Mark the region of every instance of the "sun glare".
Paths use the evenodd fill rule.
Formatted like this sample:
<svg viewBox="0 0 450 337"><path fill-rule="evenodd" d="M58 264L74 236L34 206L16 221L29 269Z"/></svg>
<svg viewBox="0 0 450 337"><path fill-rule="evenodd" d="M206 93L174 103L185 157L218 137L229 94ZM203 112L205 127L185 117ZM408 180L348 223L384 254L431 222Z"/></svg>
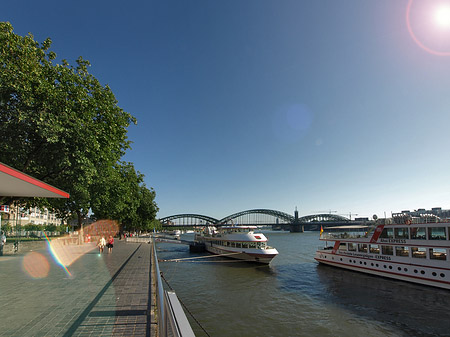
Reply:
<svg viewBox="0 0 450 337"><path fill-rule="evenodd" d="M406 11L406 22L407 28L412 38L416 44L429 53L440 56L450 56L450 1L436 0L423 1L413 0L409 0Z"/></svg>
<svg viewBox="0 0 450 337"><path fill-rule="evenodd" d="M434 20L437 25L441 27L446 29L450 29L450 6L448 5L442 5L438 7L437 7L434 12Z"/></svg>

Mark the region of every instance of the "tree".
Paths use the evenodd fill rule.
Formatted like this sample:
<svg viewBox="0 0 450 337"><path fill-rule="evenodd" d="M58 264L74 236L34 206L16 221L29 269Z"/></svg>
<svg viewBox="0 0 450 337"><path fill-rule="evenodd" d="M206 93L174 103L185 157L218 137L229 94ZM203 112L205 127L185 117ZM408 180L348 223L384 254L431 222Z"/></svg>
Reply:
<svg viewBox="0 0 450 337"><path fill-rule="evenodd" d="M96 78L88 73L89 62L79 57L74 68L64 59L61 64L54 64L57 55L50 50L51 40L47 38L41 45L33 39L32 34L22 37L13 33L13 27L8 23L0 22L0 161L70 193L71 197L67 200L28 200L27 202L51 207L58 211L58 215L63 217L70 213L77 213L79 225L90 209L92 186L102 171L106 171L118 161L129 146L126 134L129 123L136 123L135 118L120 108L109 86L102 86Z"/></svg>
<svg viewBox="0 0 450 337"><path fill-rule="evenodd" d="M93 184L92 197L92 211L97 219L106 218L117 219L123 225L128 229L143 229L149 223L154 220L158 209L154 201L155 193L152 189L148 189L143 182L144 175L136 171L133 164L128 162L118 162L117 164L102 173L99 179Z"/></svg>
<svg viewBox="0 0 450 337"><path fill-rule="evenodd" d="M139 199L140 203L137 210L137 214L139 229L145 231L149 231L153 229L158 227L156 223L156 215L158 211L158 207L154 201L156 195L154 189L148 189L145 185L140 186L139 193Z"/></svg>

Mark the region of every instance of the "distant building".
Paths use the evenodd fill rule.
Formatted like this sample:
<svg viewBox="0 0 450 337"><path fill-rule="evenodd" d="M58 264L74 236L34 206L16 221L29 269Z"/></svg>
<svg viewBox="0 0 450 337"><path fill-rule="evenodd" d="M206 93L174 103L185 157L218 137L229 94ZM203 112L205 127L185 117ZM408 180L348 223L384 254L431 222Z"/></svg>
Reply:
<svg viewBox="0 0 450 337"><path fill-rule="evenodd" d="M436 207L429 210L427 210L423 208L420 208L414 211L404 210L400 213L395 213L393 214L400 215L408 215L412 217L420 217L426 215L433 215L443 219L450 218L450 210L444 210L440 207Z"/></svg>
<svg viewBox="0 0 450 337"><path fill-rule="evenodd" d="M42 210L36 207L27 210L17 206L11 205L9 208L9 213L5 213L2 217L2 222L8 222L12 225L18 225L23 226L28 224L41 225L64 225L63 219L57 217L56 213L53 213L47 209Z"/></svg>

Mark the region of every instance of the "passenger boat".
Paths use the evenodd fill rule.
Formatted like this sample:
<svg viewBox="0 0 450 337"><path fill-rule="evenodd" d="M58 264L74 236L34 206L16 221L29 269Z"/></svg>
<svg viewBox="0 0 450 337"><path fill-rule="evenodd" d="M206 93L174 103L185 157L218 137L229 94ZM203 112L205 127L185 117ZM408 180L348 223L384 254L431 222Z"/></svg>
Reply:
<svg viewBox="0 0 450 337"><path fill-rule="evenodd" d="M412 218L399 213L393 216L391 224L381 224L353 226L340 226L321 229L320 240L333 243L317 250L315 258L319 263L390 278L443 288L450 289L450 242L449 238L450 230L450 222L445 222L438 218L429 216Z"/></svg>
<svg viewBox="0 0 450 337"><path fill-rule="evenodd" d="M267 264L278 254L277 250L267 245L268 240L263 233L255 233L256 226L247 226L232 225L220 227L207 226L195 234L195 241L205 244L205 250L211 253L217 254L236 259Z"/></svg>

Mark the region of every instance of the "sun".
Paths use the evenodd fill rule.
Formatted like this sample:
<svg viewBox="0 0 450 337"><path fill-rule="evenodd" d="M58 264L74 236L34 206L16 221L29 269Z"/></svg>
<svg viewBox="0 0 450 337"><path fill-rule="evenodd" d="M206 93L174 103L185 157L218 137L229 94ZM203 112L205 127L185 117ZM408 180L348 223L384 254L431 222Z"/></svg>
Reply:
<svg viewBox="0 0 450 337"><path fill-rule="evenodd" d="M434 16L433 16L435 24L441 28L450 29L450 5L444 4L439 5L434 11Z"/></svg>
<svg viewBox="0 0 450 337"><path fill-rule="evenodd" d="M406 25L411 37L417 45L429 53L440 56L450 56L450 0L429 0L427 1L409 0L406 11Z"/></svg>

